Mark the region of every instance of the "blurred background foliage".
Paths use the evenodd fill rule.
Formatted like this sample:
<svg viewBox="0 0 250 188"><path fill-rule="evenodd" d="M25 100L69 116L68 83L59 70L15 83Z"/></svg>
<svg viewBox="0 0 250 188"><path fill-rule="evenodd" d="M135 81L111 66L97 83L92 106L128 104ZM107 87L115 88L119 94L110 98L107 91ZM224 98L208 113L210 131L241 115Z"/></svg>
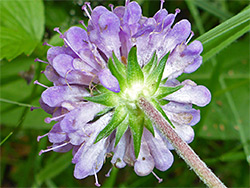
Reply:
<svg viewBox="0 0 250 188"><path fill-rule="evenodd" d="M36 140L37 136L45 134L52 126L44 123L44 118L48 116L43 110L39 109L31 111L30 106L38 107L40 95L44 88L33 84L34 79L48 86L52 84L41 73L47 64L33 62L36 57L46 60L46 52L49 47L41 45L46 42L52 45L62 45L63 43L58 34L53 31L53 27L60 27L61 31L67 30L70 26L79 25L79 20L84 20L87 24L87 19L81 9L82 0L64 1L53 0L49 1L33 0L0 0L0 19L1 27L0 31L1 87L0 103L1 107L1 178L1 187L87 187L94 186L94 176L89 177L83 180L76 180L73 176L74 167L71 163L72 156L70 152L64 154L52 152L38 156L40 150L46 148L49 144L46 138L42 139L38 144ZM204 62L200 69L189 75L182 75L181 80L189 78L200 84L205 85L209 88L212 94L212 102L206 107L202 109L202 120L194 127L196 134L196 138L190 145L221 179L228 187L249 187L250 142L249 113L250 106L249 101L249 87L250 83L249 72L250 65L249 60L250 53L249 44L249 1L203 0L192 0L180 1L166 0L164 6L171 14L177 8L181 8L181 13L177 17L176 21L185 18L190 20L195 35L193 39L199 38L204 46ZM103 187L205 187L202 183L183 161L174 153L175 161L172 167L165 172L155 171L164 181L159 184L152 174L145 177L137 177L132 168L127 166L123 169L113 169L109 178L104 177L111 167L108 159L102 170L97 174ZM160 1L137 0L143 10L143 16L153 16L155 12L159 10ZM103 4L106 8L112 2L115 6L124 4L123 0L113 1L103 0L91 2L92 7ZM222 26L212 31L207 32L218 25ZM236 17L239 12L244 12Z"/></svg>

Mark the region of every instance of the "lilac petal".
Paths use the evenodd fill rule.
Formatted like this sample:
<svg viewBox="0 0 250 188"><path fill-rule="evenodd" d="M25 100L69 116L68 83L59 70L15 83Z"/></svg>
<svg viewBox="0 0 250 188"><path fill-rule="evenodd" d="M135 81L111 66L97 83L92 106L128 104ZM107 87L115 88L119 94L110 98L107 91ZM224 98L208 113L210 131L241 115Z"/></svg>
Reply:
<svg viewBox="0 0 250 188"><path fill-rule="evenodd" d="M83 153L84 153L91 147L96 144L93 144L97 136L102 129L107 125L110 120L112 116L112 113L107 113L109 114L106 114L93 123L89 123L84 126L85 125L83 125L86 131L92 131L92 133L87 141L82 144L80 148L76 151L72 160L72 163L76 164L77 163L81 160L81 157Z"/></svg>
<svg viewBox="0 0 250 188"><path fill-rule="evenodd" d="M102 85L106 88L116 93L119 93L120 92L120 88L118 80L113 76L108 68L106 68L102 69L98 74L98 77Z"/></svg>
<svg viewBox="0 0 250 188"><path fill-rule="evenodd" d="M202 63L202 58L203 57L199 56L194 60L194 62L185 68L184 71L186 73L191 73L195 71L199 68Z"/></svg>
<svg viewBox="0 0 250 188"><path fill-rule="evenodd" d="M85 69L86 65L88 67L86 71L88 71L94 73L98 72L102 68L100 64L104 62L98 63L96 59L97 57L98 56L93 54L93 53L94 52L89 49L81 49L79 53L83 62L83 71L85 71ZM89 70L92 69L91 71ZM74 65L74 62L73 63Z"/></svg>
<svg viewBox="0 0 250 188"><path fill-rule="evenodd" d="M105 157L106 150L107 148L107 144L106 139L103 139L97 143L92 145L86 152L82 153L81 158L80 156L79 162L76 163L74 171L74 177L78 179L82 179L90 175L92 175L98 172L101 168L103 164Z"/></svg>
<svg viewBox="0 0 250 188"><path fill-rule="evenodd" d="M70 144L68 144L62 147L56 148L58 149L53 149L53 151L63 153L70 151L72 149L72 145ZM61 145L64 143L57 143L52 145L54 146L52 147L56 147Z"/></svg>
<svg viewBox="0 0 250 188"><path fill-rule="evenodd" d="M55 47L51 47L47 52L47 58L50 64L52 64L54 58L59 55L61 54L65 54L69 55L73 57L77 57L76 55L71 49L64 46L63 47L57 46Z"/></svg>
<svg viewBox="0 0 250 188"><path fill-rule="evenodd" d="M48 134L49 141L52 143L60 143L66 140L67 136L66 137L66 133L65 133L61 130L60 123L56 123Z"/></svg>
<svg viewBox="0 0 250 188"><path fill-rule="evenodd" d="M168 15L168 11L165 9L160 9L153 17L156 21L158 23L162 23L162 22L166 17Z"/></svg>
<svg viewBox="0 0 250 188"><path fill-rule="evenodd" d="M163 106L163 109L168 117L169 117L171 121L174 121L180 124L185 124L192 125L192 126L196 124L200 121L200 110L193 109L191 104L185 104L173 102L169 102L169 103Z"/></svg>
<svg viewBox="0 0 250 188"><path fill-rule="evenodd" d="M49 106L52 107L59 107L63 101L70 101L75 102L83 100L84 95L85 96L89 96L90 95L83 87L71 86L72 87L64 86L54 86L47 89L43 92L41 97L44 103Z"/></svg>
<svg viewBox="0 0 250 188"><path fill-rule="evenodd" d="M87 48L88 46L88 37L87 32L83 29L79 27L72 27L64 34L66 38L66 39L69 43L71 48L73 48L74 51L79 52L80 49Z"/></svg>
<svg viewBox="0 0 250 188"><path fill-rule="evenodd" d="M194 131L192 127L188 125L181 125L174 123L175 129L175 130L177 133L185 142L190 143L193 141L194 137ZM164 139L167 143L168 147L170 150L174 149L172 145L165 139Z"/></svg>
<svg viewBox="0 0 250 188"><path fill-rule="evenodd" d="M117 18L118 16L120 20L122 20L125 12L125 7L123 6L119 6L115 8L113 12L113 13L117 15Z"/></svg>
<svg viewBox="0 0 250 188"><path fill-rule="evenodd" d="M44 103L45 102L41 99L43 98L40 98L39 101L41 108L46 112L50 114L54 114L53 113L55 109L56 108L53 108Z"/></svg>
<svg viewBox="0 0 250 188"><path fill-rule="evenodd" d="M109 12L109 10L102 6L97 6L97 7L93 9L91 16L91 19L89 24L91 25L93 24L97 24L99 19L102 14ZM88 29L90 29L89 26Z"/></svg>
<svg viewBox="0 0 250 188"><path fill-rule="evenodd" d="M84 129L85 124L90 121L96 116L94 115L104 109L104 106L94 103L88 102L82 105L78 108L74 110L69 112L64 118L61 122L60 125L63 131L70 133L77 131L79 129Z"/></svg>
<svg viewBox="0 0 250 188"><path fill-rule="evenodd" d="M142 12L141 8L139 4L136 2L134 1L130 3L126 6L125 12L123 18L123 22L128 24L131 25L136 23L140 20Z"/></svg>
<svg viewBox="0 0 250 188"><path fill-rule="evenodd" d="M60 76L64 78L69 71L72 70L73 70L72 61L73 63L73 57L65 54L61 54L57 56L53 59L53 67Z"/></svg>
<svg viewBox="0 0 250 188"><path fill-rule="evenodd" d="M184 103L191 103L202 107L207 105L211 100L211 94L209 90L204 86L198 86L193 82L190 80L185 80L185 81L181 83L184 84L184 87L177 91L165 97L166 100L175 101L175 102Z"/></svg>
<svg viewBox="0 0 250 188"><path fill-rule="evenodd" d="M126 132L122 137L114 150L114 154L112 158L111 163L116 167L120 168L124 168L126 165L126 164L123 159L125 155L126 150L129 138L128 132Z"/></svg>
<svg viewBox="0 0 250 188"><path fill-rule="evenodd" d="M111 35L113 34L117 34L120 30L120 22L119 18L113 13L111 12L107 12L103 14L102 14L99 19L98 22L99 28L100 26L101 31Z"/></svg>
<svg viewBox="0 0 250 188"><path fill-rule="evenodd" d="M140 152L138 157L134 165L134 171L135 171L137 175L141 176L145 176L149 174L153 171L155 163L154 164L154 160L151 154L147 144L146 139L142 136Z"/></svg>
<svg viewBox="0 0 250 188"><path fill-rule="evenodd" d="M155 165L155 166L158 170L165 171L169 168L170 168L174 160L172 153L169 150L161 137L158 133L159 132L155 131L155 137L153 137L151 133L148 130L144 129L144 134L147 141L150 152L154 159Z"/></svg>
<svg viewBox="0 0 250 188"><path fill-rule="evenodd" d="M70 84L73 84L84 85L88 86L92 83L90 82L94 82L98 79L92 79L94 78L93 76L79 70L71 70L73 71L69 71L66 76L66 83L64 79L65 84L63 85L68 84L66 85Z"/></svg>
<svg viewBox="0 0 250 188"><path fill-rule="evenodd" d="M167 61L163 75L163 78L175 78L182 74L187 68L187 71L191 72L197 69L201 63L201 58L199 54L202 52L203 48L201 42L197 41L193 41L188 47L184 44L178 45L171 53Z"/></svg>
<svg viewBox="0 0 250 188"><path fill-rule="evenodd" d="M186 40L190 34L191 30L191 25L189 21L184 19L174 25L173 29L166 35L164 41L165 39L165 48L169 51L173 50L177 44L180 44Z"/></svg>

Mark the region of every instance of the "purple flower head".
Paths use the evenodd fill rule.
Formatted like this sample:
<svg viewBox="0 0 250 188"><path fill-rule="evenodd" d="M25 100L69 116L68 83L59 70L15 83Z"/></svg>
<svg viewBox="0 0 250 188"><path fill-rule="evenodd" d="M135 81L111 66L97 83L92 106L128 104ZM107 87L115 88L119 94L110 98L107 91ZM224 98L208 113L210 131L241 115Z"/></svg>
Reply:
<svg viewBox="0 0 250 188"><path fill-rule="evenodd" d="M123 168L127 165L133 166L136 174L142 177L151 173L161 181L153 172L154 168L164 171L171 167L174 159L171 152L173 148L160 131L155 128L153 123L136 104L141 95L151 102L174 128L179 135L188 143L194 139L194 132L192 127L200 121L200 111L193 108L193 105L204 107L211 101L211 94L207 88L196 84L190 80L186 80L180 83L176 78L183 73L190 73L195 71L202 63L201 53L203 49L202 44L198 41L189 42L193 35L190 22L184 19L173 25L175 18L180 11L178 8L173 15L163 8L163 0L161 0L160 10L151 18L144 17L140 6L135 2L126 1L125 6L111 7L111 11L102 6L92 9L89 2L82 7L89 19L88 26L84 25L85 29L73 26L63 34L56 28L64 42L64 46L51 47L47 53L48 64L44 72L46 76L54 85L43 92L40 101L41 107L53 117L45 119L45 123L56 122L49 133L45 135L53 145L46 150L42 150L40 154L48 151L65 152L72 150L73 158L71 162L75 164L74 177L81 179L94 174L96 178L96 185L99 186L97 174L101 169L107 155L112 154L111 164L118 168Z"/></svg>

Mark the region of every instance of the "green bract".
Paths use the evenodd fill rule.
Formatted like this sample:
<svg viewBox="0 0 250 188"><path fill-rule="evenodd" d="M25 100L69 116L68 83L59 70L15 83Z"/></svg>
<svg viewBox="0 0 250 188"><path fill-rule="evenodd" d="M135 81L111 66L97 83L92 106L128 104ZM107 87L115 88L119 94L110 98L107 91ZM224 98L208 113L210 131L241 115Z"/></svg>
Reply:
<svg viewBox="0 0 250 188"><path fill-rule="evenodd" d="M162 76L168 56L168 54L163 57L158 64L158 59L156 53L154 53L151 59L142 69L138 63L137 58L137 51L136 47L132 47L128 55L127 66L120 62L113 52L113 60L110 58L108 62L108 67L113 75L117 78L121 89L119 93L112 92L102 86L98 85L92 97L84 97L86 100L107 106L107 108L98 115L101 115L111 110L114 111L113 117L108 124L99 134L96 139L95 143L101 140L102 138L107 137L116 129L116 136L115 145L117 145L122 136L129 127L133 136L135 155L137 158L139 154L143 129L145 126L154 136L154 129L151 121L138 106L138 101L140 97L144 97L153 104L155 108L159 111L172 126L173 125L160 106L167 103L163 98L183 87L184 86L170 87L166 87L161 84Z"/></svg>

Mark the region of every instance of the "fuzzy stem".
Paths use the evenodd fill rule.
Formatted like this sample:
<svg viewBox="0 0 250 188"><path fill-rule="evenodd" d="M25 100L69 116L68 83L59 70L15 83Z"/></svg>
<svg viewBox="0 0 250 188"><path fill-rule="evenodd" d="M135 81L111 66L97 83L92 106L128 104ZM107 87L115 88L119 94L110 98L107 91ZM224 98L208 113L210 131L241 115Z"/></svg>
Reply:
<svg viewBox="0 0 250 188"><path fill-rule="evenodd" d="M160 112L155 109L153 105L144 98L140 96L139 101L139 106L152 121L155 122L155 126L164 134L175 149L177 153L194 171L198 176L208 187L215 188L226 188L226 187L220 180L206 165L193 150L185 141L183 141L181 137L177 134L172 126L168 124L168 123L165 119L160 113Z"/></svg>

